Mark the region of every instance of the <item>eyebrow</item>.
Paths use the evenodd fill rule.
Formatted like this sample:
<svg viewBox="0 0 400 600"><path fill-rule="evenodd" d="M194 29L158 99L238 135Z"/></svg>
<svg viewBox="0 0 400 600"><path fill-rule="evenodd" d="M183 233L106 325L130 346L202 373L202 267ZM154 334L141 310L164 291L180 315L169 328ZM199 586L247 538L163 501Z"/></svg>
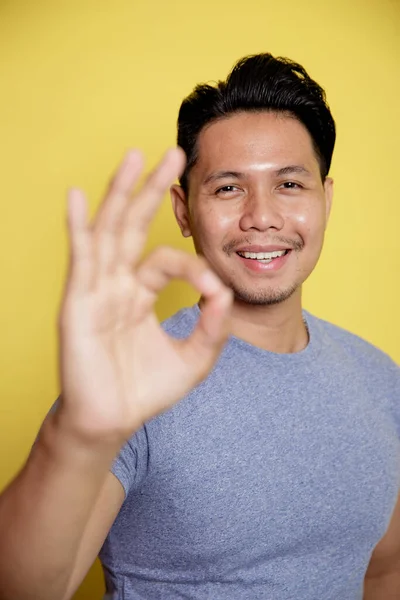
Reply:
<svg viewBox="0 0 400 600"><path fill-rule="evenodd" d="M309 176L313 175L311 173L311 172L301 165L291 165L284 167L274 172L274 173L277 177L293 173L297 173Z"/></svg>
<svg viewBox="0 0 400 600"><path fill-rule="evenodd" d="M216 171L208 175L203 181L203 185L206 185L210 183L215 182L222 179L231 178L239 179L246 178L246 174L241 172L235 171ZM279 177L285 175L296 173L311 177L312 176L311 172L301 165L289 165L274 171L273 174L275 177Z"/></svg>
<svg viewBox="0 0 400 600"><path fill-rule="evenodd" d="M203 184L203 185L207 185L209 183L217 181L221 179L230 178L234 178L239 179L245 177L244 173L233 171L218 171L210 174L204 179Z"/></svg>

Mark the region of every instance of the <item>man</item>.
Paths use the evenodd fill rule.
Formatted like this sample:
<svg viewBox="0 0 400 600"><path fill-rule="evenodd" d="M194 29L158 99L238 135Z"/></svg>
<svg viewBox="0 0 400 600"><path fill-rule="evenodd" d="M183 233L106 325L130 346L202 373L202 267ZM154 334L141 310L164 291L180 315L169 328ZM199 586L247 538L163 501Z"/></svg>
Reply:
<svg viewBox="0 0 400 600"><path fill-rule="evenodd" d="M71 259L59 324L62 398L46 420L24 469L0 498L2 600L65 600L71 598L98 553L104 566L108 595L112 599L315 600L386 600L400 598L400 370L388 356L361 339L302 310L301 287L319 259L332 201L333 182L328 176L336 131L323 91L297 63L263 54L241 60L226 80L214 87L201 85L182 103L178 124L178 142L187 155L187 165L179 148L170 151L131 202L127 199L143 168L140 152L128 152L93 223L88 225L84 195L78 190L70 191L68 211ZM192 236L199 259L165 247L139 262L150 220L169 185L175 214L183 236ZM200 291L200 305L181 310L159 327L153 308L158 291L173 277L185 278Z"/></svg>

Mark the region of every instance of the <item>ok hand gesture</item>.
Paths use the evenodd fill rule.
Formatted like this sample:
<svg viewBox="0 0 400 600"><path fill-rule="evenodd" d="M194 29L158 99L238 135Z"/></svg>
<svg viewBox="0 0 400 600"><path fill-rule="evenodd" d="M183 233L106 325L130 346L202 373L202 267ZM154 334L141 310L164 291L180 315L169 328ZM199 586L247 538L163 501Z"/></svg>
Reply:
<svg viewBox="0 0 400 600"><path fill-rule="evenodd" d="M68 203L68 225L70 245L70 266L59 318L60 352L60 372L62 395L59 413L67 427L76 435L88 440L107 439L125 440L147 420L172 406L207 375L217 358L228 333L231 293L210 270L203 260L172 248L162 247L155 250L144 261L140 260L151 221L166 192L184 168L184 153L179 149L169 150L132 199L132 191L143 169L141 154L136 151L129 152L115 176L100 208L92 223L88 222L86 201L83 193L77 189L70 191ZM201 317L192 335L186 340L173 340L161 329L154 311L154 304L159 292L173 278L184 279L194 286L204 299Z"/></svg>

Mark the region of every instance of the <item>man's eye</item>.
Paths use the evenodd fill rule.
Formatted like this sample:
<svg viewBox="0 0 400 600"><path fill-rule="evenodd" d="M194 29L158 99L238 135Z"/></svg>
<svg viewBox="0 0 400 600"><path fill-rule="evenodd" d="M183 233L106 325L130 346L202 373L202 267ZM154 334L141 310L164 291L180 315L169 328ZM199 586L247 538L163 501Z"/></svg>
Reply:
<svg viewBox="0 0 400 600"><path fill-rule="evenodd" d="M239 189L235 186L231 185L227 185L217 189L216 192L216 194L223 193L231 193L236 191Z"/></svg>
<svg viewBox="0 0 400 600"><path fill-rule="evenodd" d="M289 181L282 183L281 187L283 187L286 189L300 189L303 187L299 184L291 181Z"/></svg>

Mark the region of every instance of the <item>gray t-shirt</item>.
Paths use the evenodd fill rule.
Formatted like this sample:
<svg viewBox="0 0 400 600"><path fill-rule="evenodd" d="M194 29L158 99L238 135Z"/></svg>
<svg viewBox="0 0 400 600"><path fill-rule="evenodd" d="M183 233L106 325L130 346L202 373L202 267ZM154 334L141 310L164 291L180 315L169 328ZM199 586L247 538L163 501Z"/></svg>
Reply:
<svg viewBox="0 0 400 600"><path fill-rule="evenodd" d="M388 527L400 486L400 369L388 356L364 340L303 311L310 333L310 342L302 352L281 355L260 349L231 336L210 376L172 409L150 421L129 440L111 468L125 489L126 499L100 553L110 599L117 600L258 600L361 600L365 573L372 551ZM198 305L179 312L162 325L175 338L187 337L199 316Z"/></svg>

